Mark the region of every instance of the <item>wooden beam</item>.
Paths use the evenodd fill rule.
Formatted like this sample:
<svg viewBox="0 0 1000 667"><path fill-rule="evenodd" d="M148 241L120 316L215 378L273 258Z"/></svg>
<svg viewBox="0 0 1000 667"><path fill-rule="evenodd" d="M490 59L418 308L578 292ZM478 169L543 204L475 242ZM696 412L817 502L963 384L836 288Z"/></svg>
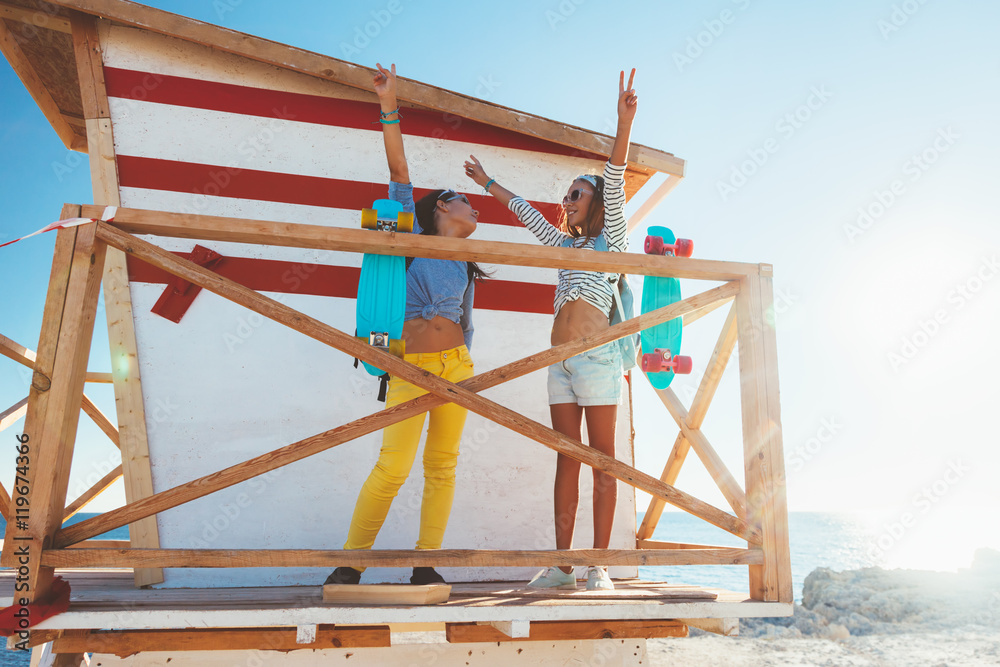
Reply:
<svg viewBox="0 0 1000 667"><path fill-rule="evenodd" d="M741 290L734 303L737 309L741 399L747 502L746 520L765 536L762 544L765 557L764 564L749 567L749 589L752 600L780 601L792 591L790 581L786 582L784 559L779 527L779 514L784 507L784 481L776 476L784 471L780 456L780 427L775 410L769 407L768 374L765 338L773 335L773 322L769 322L762 297L762 281L755 277L741 281ZM775 376L773 399L777 402L777 389ZM790 566L786 572L790 578Z"/></svg>
<svg viewBox="0 0 1000 667"><path fill-rule="evenodd" d="M615 253L527 244L394 233L374 234L369 230L335 228L324 226L119 208L111 226L133 234L222 241L351 252L458 260L472 259L483 263L569 269L720 281L736 280L747 275L756 275L760 268L755 264L649 255L637 253ZM99 219L104 209L100 206L83 206L83 216Z"/></svg>
<svg viewBox="0 0 1000 667"><path fill-rule="evenodd" d="M43 421L26 424L25 435L29 437L30 469L28 477L27 505L30 509L25 528L16 529L17 549L28 549L24 557L28 561L27 596L30 600L46 595L51 582L52 572L40 564L42 547L51 543L52 538L61 525L86 373L105 255L106 245L95 238L96 224L77 226L68 280L61 303L63 307L58 330L43 331L42 338L55 337L55 359L43 365L40 340L37 364L39 368L51 366L51 382ZM33 413L29 397L29 418Z"/></svg>
<svg viewBox="0 0 1000 667"><path fill-rule="evenodd" d="M138 354L125 254L117 249L109 247L104 278L104 296L116 407L119 439L116 443L122 451L125 496L127 503L154 495ZM102 206L121 204L116 155L103 68L103 56L96 18L78 14L74 19L74 45L88 138L93 195L95 204ZM158 527L154 516L129 525L130 544L137 548L159 548ZM160 583L164 580L162 569L142 569L135 572L135 585L139 587Z"/></svg>
<svg viewBox="0 0 1000 667"><path fill-rule="evenodd" d="M61 111L42 80L35 70L33 65L18 43L17 37L10 31L4 21L0 19L0 50L6 58L67 149L73 150L77 135L63 116Z"/></svg>
<svg viewBox="0 0 1000 667"><path fill-rule="evenodd" d="M742 517L746 515L746 498L743 491L707 438L699 428L692 428L688 423L688 413L672 390L668 387L661 390L657 389L655 392L681 429L685 439L689 442L737 516Z"/></svg>
<svg viewBox="0 0 1000 667"><path fill-rule="evenodd" d="M26 415L27 411L28 397L27 397L0 413L0 432L8 428L20 419Z"/></svg>
<svg viewBox="0 0 1000 667"><path fill-rule="evenodd" d="M227 650L282 651L372 647L390 647L390 630L388 625L342 627L331 625L318 625L314 642L298 644L296 627L238 628L204 628L177 630L66 630L54 640L53 649L54 653L89 653L114 654L121 658L144 652L170 652Z"/></svg>
<svg viewBox="0 0 1000 667"><path fill-rule="evenodd" d="M686 624L675 620L600 620L596 621L531 621L528 637L514 638L489 625L480 625L476 623L446 623L445 628L447 642L454 643L529 641L622 639L684 637L688 635Z"/></svg>
<svg viewBox="0 0 1000 667"><path fill-rule="evenodd" d="M665 549L669 550L686 549L699 549L703 550L720 549L728 549L733 547L722 545L710 545L690 543L683 543L643 539L637 541L637 548L642 549Z"/></svg>
<svg viewBox="0 0 1000 667"><path fill-rule="evenodd" d="M53 4L200 44L284 69L296 71L370 92L373 69L209 24L154 8L120 0L56 0ZM613 137L518 111L401 77L397 81L397 97L402 102L408 102L443 112L605 156L610 154L613 143ZM684 161L668 153L632 143L629 153L629 162L637 166L649 168L680 176L684 175Z"/></svg>
<svg viewBox="0 0 1000 667"><path fill-rule="evenodd" d="M66 298L76 237L77 227L57 231L53 258L43 315L38 348L41 356L34 354L28 355L25 347L18 354L28 359L30 366L35 369L33 381L29 389L29 403L22 432L26 437L26 451L33 456L28 460L30 473L37 472L31 439L41 440L50 393L52 370L55 364L56 351ZM24 530L18 522L7 522L0 564L6 567L18 567L17 559L14 554L16 542L25 537ZM12 491L12 502L17 503L19 497L24 496L21 506L32 508L30 491L32 487L28 486L29 494L20 494L17 489L24 489L26 485L16 483ZM60 219L79 216L79 206L65 205ZM0 342L0 350L10 350L9 339L3 338ZM34 549L35 556L39 555L41 544Z"/></svg>
<svg viewBox="0 0 1000 667"><path fill-rule="evenodd" d="M116 447L120 449L119 432L110 422L107 418L93 402L83 393L81 406L83 410L108 437Z"/></svg>
<svg viewBox="0 0 1000 667"><path fill-rule="evenodd" d="M73 545L67 548L80 548L103 549L114 549L118 550L131 548L129 540L87 540Z"/></svg>
<svg viewBox="0 0 1000 667"><path fill-rule="evenodd" d="M77 513L120 478L122 477L122 465L120 465L110 471L101 479L64 509L63 523Z"/></svg>
<svg viewBox="0 0 1000 667"><path fill-rule="evenodd" d="M0 334L0 354L9 358L29 368L34 369L37 356L35 352Z"/></svg>
<svg viewBox="0 0 1000 667"><path fill-rule="evenodd" d="M772 266L763 264L758 278L762 324L761 334L763 351L763 361L766 390L765 396L767 417L764 447L764 471L767 475L766 481L767 493L766 499L767 507L764 516L765 531L770 530L773 536L767 543L774 552L768 555L773 558L777 590L777 601L791 604L794 600L791 569L785 472L780 411L780 400L778 380L776 331L774 316Z"/></svg>
<svg viewBox="0 0 1000 667"><path fill-rule="evenodd" d="M678 176L668 175L665 181L658 186L654 191L640 206L628 221L628 231L630 232L637 228L645 219L673 190L683 180L683 176Z"/></svg>
<svg viewBox="0 0 1000 667"><path fill-rule="evenodd" d="M378 367L419 387L484 416L575 460L596 468L626 483L663 498L672 504L753 543L759 538L751 531L747 531L743 521L685 493L679 491L632 467L462 387L430 374L388 353L359 341L355 336L346 334L328 325L140 239L124 233L105 223L97 223L99 237L111 245L127 251L149 263L315 339ZM646 314L630 320L641 327Z"/></svg>
<svg viewBox="0 0 1000 667"><path fill-rule="evenodd" d="M125 507L116 509L66 528L57 536L56 546L64 546L101 534L174 507L279 468L429 410L447 401L428 393L416 399L359 419L342 426L283 447L147 498L129 502ZM546 367L561 360L656 324L675 318L707 301L711 301L736 289L734 285L724 285L614 326L600 333L551 348L462 382L460 386L478 392Z"/></svg>
<svg viewBox="0 0 1000 667"><path fill-rule="evenodd" d="M710 305L684 316L683 321L683 326L687 326L700 319L706 315L731 302L731 300L719 302Z"/></svg>
<svg viewBox="0 0 1000 667"><path fill-rule="evenodd" d="M96 383L113 384L113 375L109 372L88 372L85 381L88 383Z"/></svg>
<svg viewBox="0 0 1000 667"><path fill-rule="evenodd" d="M41 558L43 566L58 568L115 567L237 568L252 567L406 567L415 566L454 567L508 567L577 565L581 563L600 563L613 566L698 565L744 565L760 563L763 557L760 549L727 548L717 549L645 550L585 549L555 550L473 550L451 549L429 550L321 550L287 549L260 550L244 549L95 549L71 548L45 550Z"/></svg>
<svg viewBox="0 0 1000 667"><path fill-rule="evenodd" d="M31 10L25 7L10 5L6 3L0 3L0 19L6 19L31 25L38 28L52 30L69 34L72 32L69 20L60 16L39 10Z"/></svg>

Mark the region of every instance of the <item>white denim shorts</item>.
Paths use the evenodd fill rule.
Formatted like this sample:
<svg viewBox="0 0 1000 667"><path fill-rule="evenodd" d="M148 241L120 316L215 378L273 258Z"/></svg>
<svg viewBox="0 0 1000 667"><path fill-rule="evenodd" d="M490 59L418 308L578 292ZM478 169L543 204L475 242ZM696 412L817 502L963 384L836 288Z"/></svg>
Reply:
<svg viewBox="0 0 1000 667"><path fill-rule="evenodd" d="M568 403L574 403L581 406L616 405L621 401L623 368L619 344L615 341L550 366L548 376L549 405Z"/></svg>

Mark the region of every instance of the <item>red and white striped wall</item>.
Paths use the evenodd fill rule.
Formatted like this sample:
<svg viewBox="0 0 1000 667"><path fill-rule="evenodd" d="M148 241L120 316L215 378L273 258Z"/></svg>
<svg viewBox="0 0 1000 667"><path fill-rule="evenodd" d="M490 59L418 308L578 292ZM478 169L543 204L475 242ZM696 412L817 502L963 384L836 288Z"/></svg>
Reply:
<svg viewBox="0 0 1000 667"><path fill-rule="evenodd" d="M113 26L102 40L123 207L357 228L361 209L386 194L388 176L375 95L137 29ZM379 410L377 383L342 354L203 291L175 323L151 312L165 289L168 275L131 260L129 270L150 441L154 488L159 491ZM278 471L159 515L162 547L263 548L341 548L359 488L377 458L382 434L376 433ZM494 176L554 219L565 186L579 173L601 171L604 158L434 110L404 110L405 147L417 198L432 188L450 188L466 193L481 215L477 239L538 243L506 210L463 175L462 162L474 153ZM469 415L459 461L456 498L445 548L554 548L551 511L555 453L474 415ZM222 242L198 242L224 257L215 270L345 331L352 332L360 255ZM477 287L473 355L480 372L547 348L556 271L524 267L490 267L494 279ZM326 573L302 570L168 571L165 586L320 583ZM411 548L416 540L422 479L419 457L375 547ZM544 370L485 392L488 398L548 424ZM612 548L634 548L635 506L631 488L622 486ZM454 580L526 578L530 570L481 568L446 572ZM576 546L591 546L590 475L585 473ZM619 459L631 461L628 405L619 410ZM197 242L155 237L156 244L189 257ZM408 572L390 569L377 575L385 581L403 581ZM620 568L613 576L635 575L635 568Z"/></svg>

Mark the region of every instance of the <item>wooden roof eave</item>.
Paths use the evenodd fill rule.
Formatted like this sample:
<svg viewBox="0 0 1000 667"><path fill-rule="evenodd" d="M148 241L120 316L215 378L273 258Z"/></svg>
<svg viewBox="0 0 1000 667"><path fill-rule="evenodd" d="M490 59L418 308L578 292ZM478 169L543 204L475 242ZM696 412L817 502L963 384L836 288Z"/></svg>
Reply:
<svg viewBox="0 0 1000 667"><path fill-rule="evenodd" d="M173 37L201 44L243 57L369 91L372 70L355 64L125 0L52 0L52 4ZM532 135L585 151L606 155L610 153L613 137L511 109L408 79L400 78L398 96L403 101L458 115L501 128ZM655 170L681 178L684 174L684 161L669 153L633 143L629 155L629 166L642 171Z"/></svg>

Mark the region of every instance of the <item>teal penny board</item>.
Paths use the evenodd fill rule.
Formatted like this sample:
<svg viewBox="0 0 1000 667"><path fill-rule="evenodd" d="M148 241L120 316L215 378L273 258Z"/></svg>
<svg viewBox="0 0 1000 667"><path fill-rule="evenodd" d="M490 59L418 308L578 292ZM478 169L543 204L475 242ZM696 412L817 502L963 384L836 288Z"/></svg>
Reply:
<svg viewBox="0 0 1000 667"><path fill-rule="evenodd" d="M401 337L404 323L406 299L406 274L405 257L373 254L364 254L358 288L356 308L356 335L370 344L401 355L403 351ZM391 200L381 199L374 202L371 209L364 210L362 214L362 226L368 229L387 229L394 232L398 220L400 230L408 231L412 230L412 215L403 213L402 203ZM381 376L385 371L363 362L366 370L372 375Z"/></svg>
<svg viewBox="0 0 1000 667"><path fill-rule="evenodd" d="M678 279L649 276L644 276L640 311L644 314L671 304L681 299L680 284ZM642 331L640 335L642 354L652 353L656 348L669 349L673 355L678 355L680 351L683 331L683 319L679 317ZM653 388L664 389L670 385L675 375L673 369L654 373L645 373ZM676 240L674 233L668 228L660 226L653 226L648 229L648 235L662 237L665 244L674 244Z"/></svg>

